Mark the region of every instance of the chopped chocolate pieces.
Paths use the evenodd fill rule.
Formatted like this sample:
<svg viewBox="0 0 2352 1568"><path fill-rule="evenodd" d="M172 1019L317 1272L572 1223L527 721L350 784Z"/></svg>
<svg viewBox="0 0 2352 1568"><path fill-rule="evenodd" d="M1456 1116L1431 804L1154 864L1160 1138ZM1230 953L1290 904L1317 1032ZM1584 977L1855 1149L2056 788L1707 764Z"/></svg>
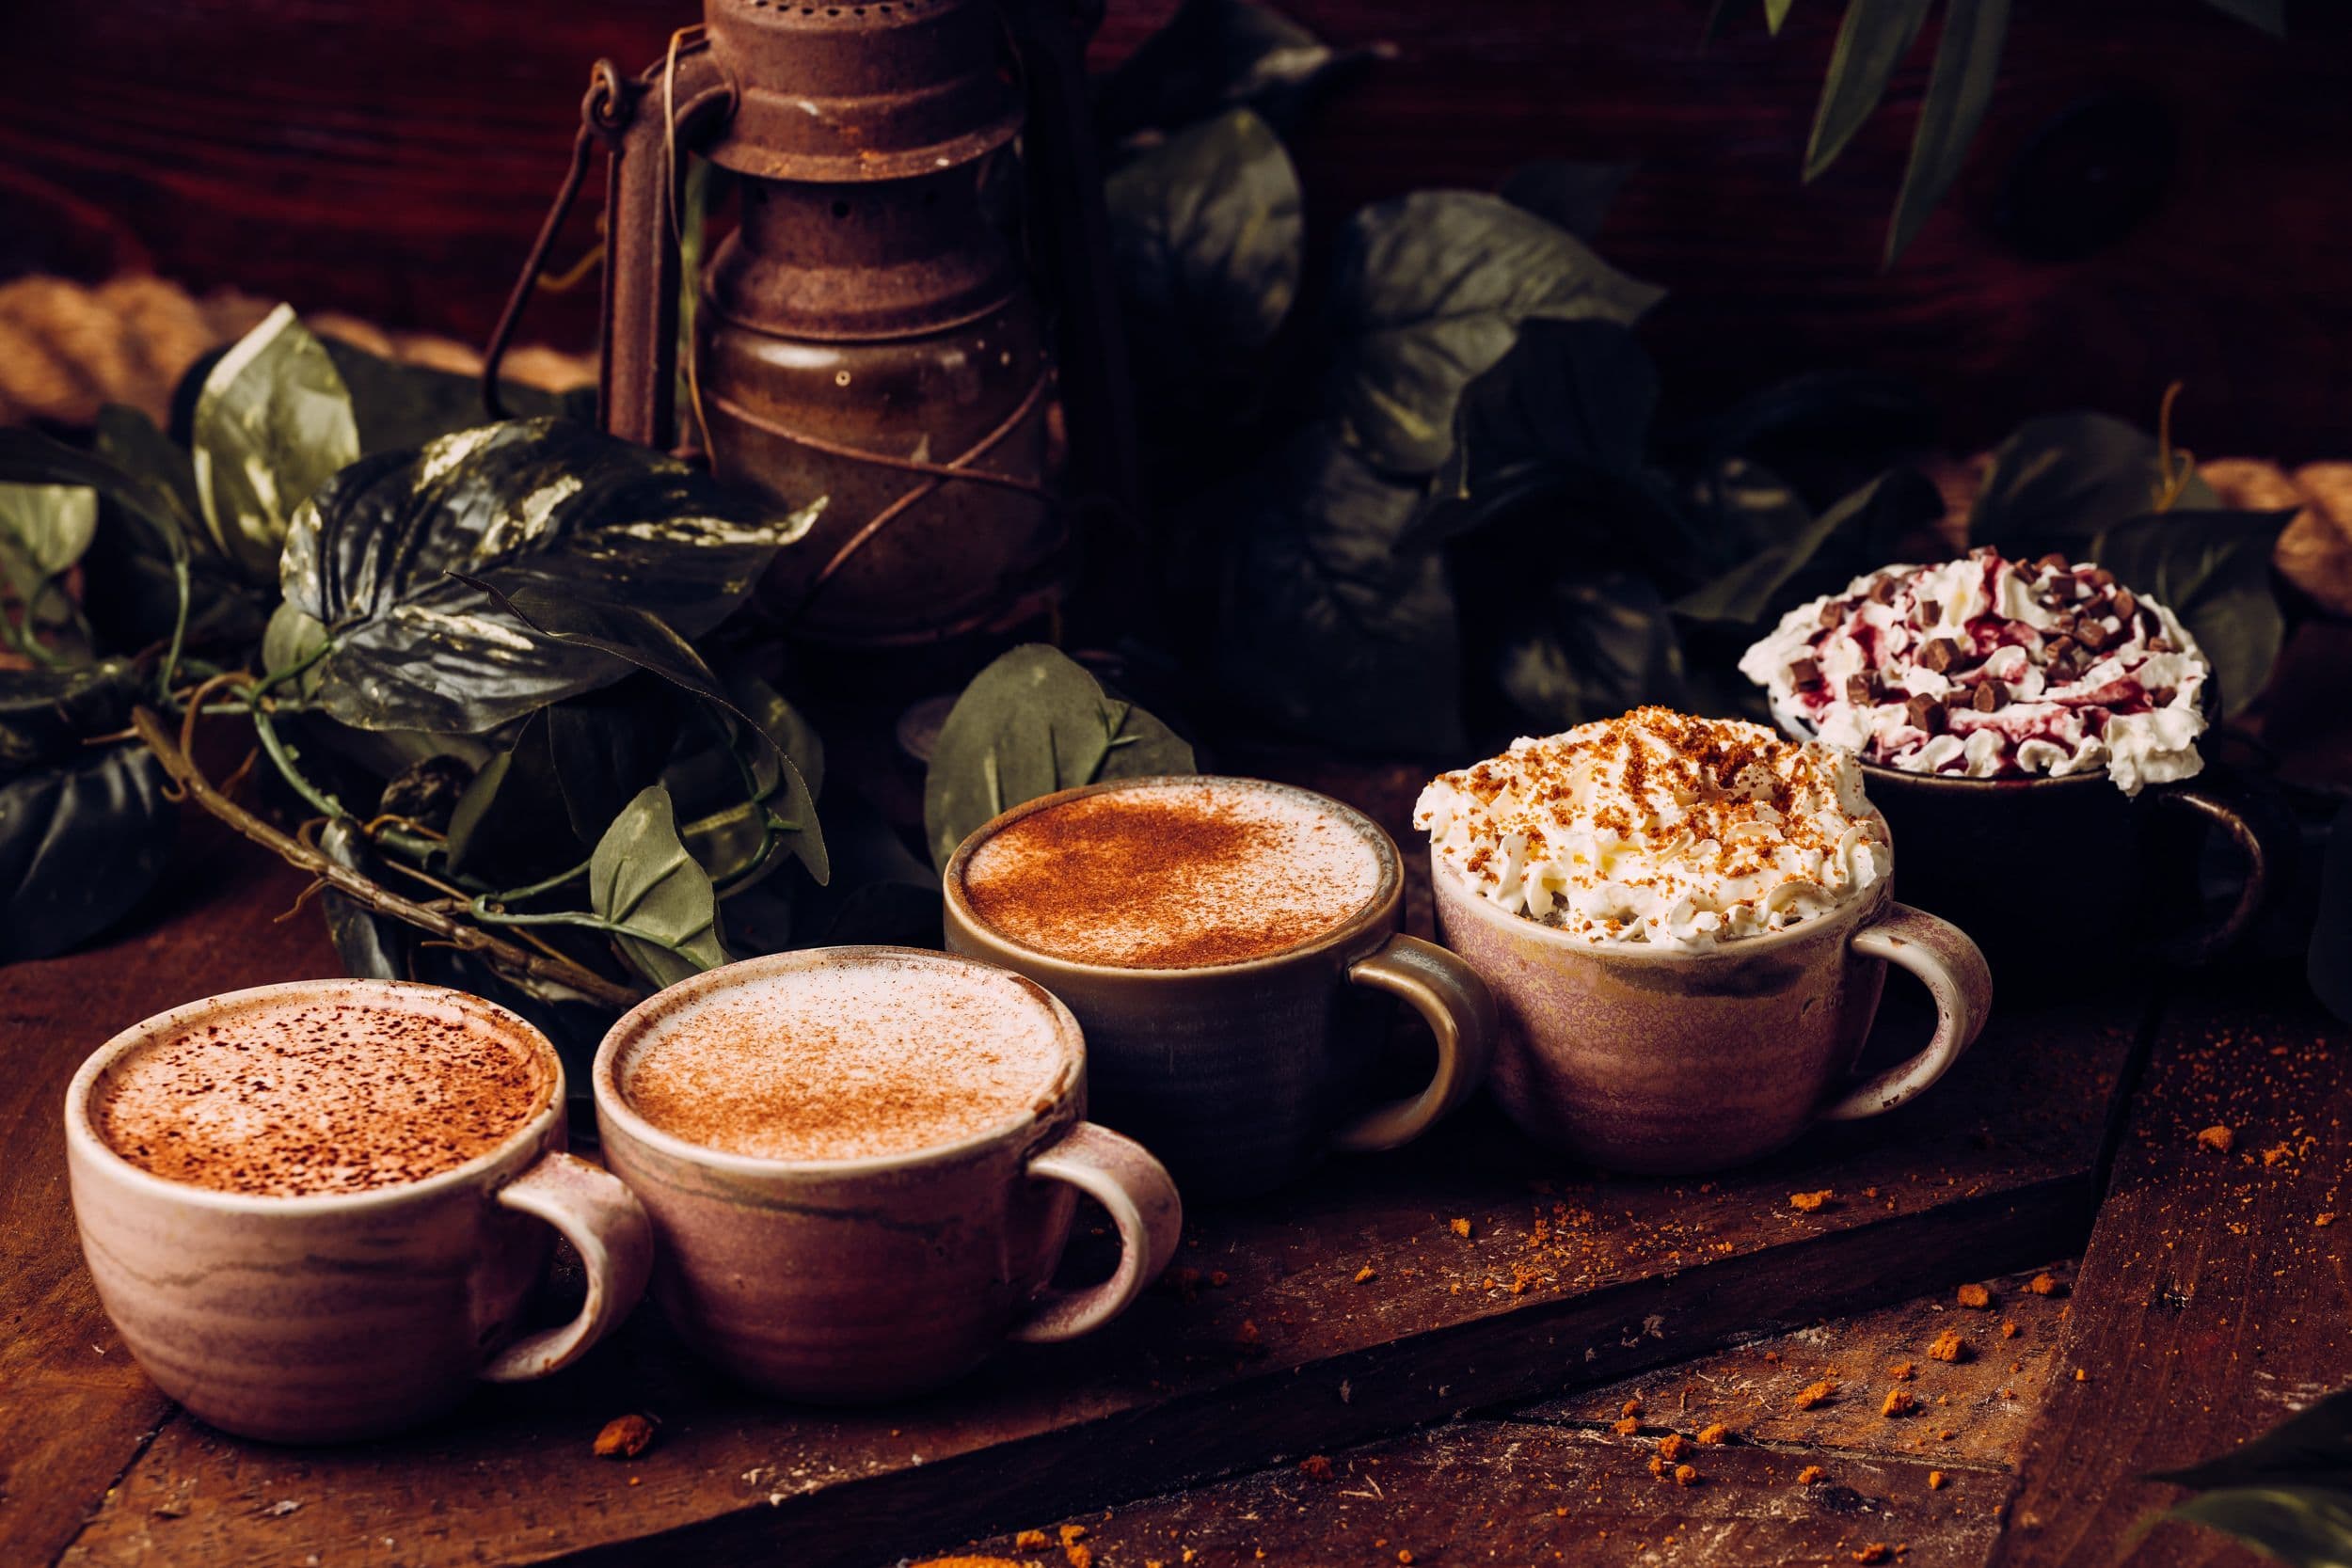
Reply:
<svg viewBox="0 0 2352 1568"><path fill-rule="evenodd" d="M2062 634L2047 640L2042 648L2045 662L2054 665L2063 660L2073 652L2075 645L2074 639Z"/></svg>
<svg viewBox="0 0 2352 1568"><path fill-rule="evenodd" d="M1951 668L1962 657L1960 645L1951 639L1939 638L1929 641L1920 654L1919 662L1926 669L1940 673Z"/></svg>
<svg viewBox="0 0 2352 1568"><path fill-rule="evenodd" d="M1870 601L1883 605L1890 604L1898 592L1898 583L1893 576L1883 576L1874 581L1868 593Z"/></svg>
<svg viewBox="0 0 2352 1568"><path fill-rule="evenodd" d="M2151 654L2169 653L2174 651L2168 638L2158 635L2149 637L2146 643L2147 649Z"/></svg>
<svg viewBox="0 0 2352 1568"><path fill-rule="evenodd" d="M1846 694L1849 702L1858 705L1875 705L1879 696L1878 682L1874 676L1867 673L1858 673L1847 678Z"/></svg>
<svg viewBox="0 0 2352 1568"><path fill-rule="evenodd" d="M1801 657L1789 665L1789 673L1792 684L1801 687L1811 685L1820 678L1820 667L1814 659Z"/></svg>
<svg viewBox="0 0 2352 1568"><path fill-rule="evenodd" d="M2105 589L2115 587L2117 580L2113 573L2104 568L2094 567L2088 575L2090 581L2098 588Z"/></svg>
<svg viewBox="0 0 2352 1568"><path fill-rule="evenodd" d="M1940 604L1934 600L1922 600L1918 601L1917 610L1918 617L1922 625L1932 626L1940 620Z"/></svg>
<svg viewBox="0 0 2352 1568"><path fill-rule="evenodd" d="M2172 704L2177 694L2175 689L2168 687L2154 688L2149 694L2151 705L2155 707L2167 707Z"/></svg>
<svg viewBox="0 0 2352 1568"><path fill-rule="evenodd" d="M1939 733L1945 728L1946 719L1945 709L1938 699L1931 695L1920 694L1912 696L1905 705L1907 721L1915 727L1931 735Z"/></svg>
<svg viewBox="0 0 2352 1568"><path fill-rule="evenodd" d="M2035 564L2046 570L2065 571L2070 563L2064 554L2058 552L2051 552L2039 559Z"/></svg>
<svg viewBox="0 0 2352 1568"><path fill-rule="evenodd" d="M1832 628L1841 624L1845 616L1846 605L1841 601L1833 599L1823 603L1818 618L1821 628Z"/></svg>
<svg viewBox="0 0 2352 1568"><path fill-rule="evenodd" d="M2137 600L2128 588L2118 588L2113 598L2113 611L2120 620L2128 623L2134 618L2137 609Z"/></svg>
<svg viewBox="0 0 2352 1568"><path fill-rule="evenodd" d="M2006 700L2006 693L1998 681L1986 679L1976 686L1971 700L1971 705L1976 711L1988 713L1997 710Z"/></svg>
<svg viewBox="0 0 2352 1568"><path fill-rule="evenodd" d="M2094 651L2104 647L2113 635L2097 619L2086 618L2079 624L2075 633L2076 641L2083 646Z"/></svg>

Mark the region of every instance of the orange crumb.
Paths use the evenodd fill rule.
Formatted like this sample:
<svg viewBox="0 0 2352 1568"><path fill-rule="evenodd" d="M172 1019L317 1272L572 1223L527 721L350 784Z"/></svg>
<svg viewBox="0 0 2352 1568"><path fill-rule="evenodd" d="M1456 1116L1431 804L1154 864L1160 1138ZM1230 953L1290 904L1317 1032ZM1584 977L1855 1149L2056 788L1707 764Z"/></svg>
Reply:
<svg viewBox="0 0 2352 1568"><path fill-rule="evenodd" d="M1929 1358L1950 1363L1957 1363L1967 1358L1969 1354L1968 1347L1956 1330L1947 1329L1937 1334L1924 1352Z"/></svg>
<svg viewBox="0 0 2352 1568"><path fill-rule="evenodd" d="M1927 1478L1927 1484L1930 1490L1940 1490L1946 1483L1947 1477L1944 1472L1937 1470L1931 1470Z"/></svg>
<svg viewBox="0 0 2352 1568"><path fill-rule="evenodd" d="M1913 1363L1907 1361L1894 1364L1888 1369L1889 1376L1897 1381L1910 1381L1915 1377L1915 1369Z"/></svg>
<svg viewBox="0 0 2352 1568"><path fill-rule="evenodd" d="M1849 1554L1853 1561L1864 1564L1876 1564L1885 1561L1890 1555L1890 1549L1884 1543L1870 1543Z"/></svg>
<svg viewBox="0 0 2352 1568"><path fill-rule="evenodd" d="M1777 1364L1781 1358L1777 1351L1765 1351L1762 1359L1769 1364Z"/></svg>
<svg viewBox="0 0 2352 1568"><path fill-rule="evenodd" d="M1354 1278L1354 1283L1360 1284L1375 1280L1377 1276L1377 1271L1371 1266L1367 1265L1359 1268Z"/></svg>
<svg viewBox="0 0 2352 1568"><path fill-rule="evenodd" d="M1400 1548L1397 1554L1397 1561L1401 1564L1411 1564L1414 1560L1413 1553L1408 1549Z"/></svg>
<svg viewBox="0 0 2352 1568"><path fill-rule="evenodd" d="M1242 1345L1254 1345L1261 1342L1262 1335L1253 1319L1245 1319L1236 1330L1235 1340Z"/></svg>
<svg viewBox="0 0 2352 1568"><path fill-rule="evenodd" d="M1625 1401L1621 1406L1620 1416L1634 1416L1640 1414L1643 1408L1643 1402L1637 1396Z"/></svg>
<svg viewBox="0 0 2352 1568"><path fill-rule="evenodd" d="M2074 1371L2074 1380L2078 1383L2085 1383L2090 1380L2088 1370L2078 1368Z"/></svg>
<svg viewBox="0 0 2352 1568"><path fill-rule="evenodd" d="M1613 1431L1620 1435L1632 1435L1638 1433L1640 1423L1636 1417L1627 1416L1613 1423Z"/></svg>
<svg viewBox="0 0 2352 1568"><path fill-rule="evenodd" d="M1890 1418L1910 1414L1917 1408L1917 1400L1907 1390L1899 1387L1888 1390L1882 1404L1882 1415Z"/></svg>
<svg viewBox="0 0 2352 1568"><path fill-rule="evenodd" d="M2196 1134L2196 1142L2201 1146L2220 1153L2228 1153L2233 1146L2234 1134L2231 1128L2217 1124L2204 1129Z"/></svg>
<svg viewBox="0 0 2352 1568"><path fill-rule="evenodd" d="M653 1423L644 1415L632 1413L613 1418L598 1432L593 1442L593 1452L598 1457L626 1460L637 1458L651 1446L655 1433Z"/></svg>
<svg viewBox="0 0 2352 1568"><path fill-rule="evenodd" d="M1832 1398L1837 1390L1835 1382L1824 1380L1807 1386L1797 1394L1793 1402L1797 1409L1809 1409Z"/></svg>
<svg viewBox="0 0 2352 1568"><path fill-rule="evenodd" d="M1320 1482L1331 1480L1334 1472L1330 1460L1325 1456L1317 1454L1308 1456L1299 1462L1298 1469L1310 1480Z"/></svg>
<svg viewBox="0 0 2352 1568"><path fill-rule="evenodd" d="M1695 1484L1701 1479L1693 1465L1683 1464L1677 1466L1673 1474L1673 1478L1677 1485L1686 1487Z"/></svg>
<svg viewBox="0 0 2352 1568"><path fill-rule="evenodd" d="M2335 1223L2336 1217L2335 1213L2331 1212L2317 1213L2313 1218L2312 1223L2315 1227L2327 1227Z"/></svg>
<svg viewBox="0 0 2352 1568"><path fill-rule="evenodd" d="M2049 1296L2058 1293L2060 1288L2058 1280L2046 1272L2037 1275L2029 1283L2026 1288L2030 1293L2040 1296Z"/></svg>
<svg viewBox="0 0 2352 1568"><path fill-rule="evenodd" d="M1823 1467L1818 1465L1807 1465L1801 1468L1796 1478L1798 1484L1809 1486L1822 1480L1826 1473Z"/></svg>
<svg viewBox="0 0 2352 1568"><path fill-rule="evenodd" d="M1726 1423L1715 1422L1703 1427L1696 1434L1696 1442L1702 1445L1713 1446L1724 1443L1732 1435Z"/></svg>
<svg viewBox="0 0 2352 1568"><path fill-rule="evenodd" d="M1799 1212L1810 1213L1820 1211L1834 1196L1834 1190L1824 1189L1817 1191L1788 1194L1789 1204Z"/></svg>
<svg viewBox="0 0 2352 1568"><path fill-rule="evenodd" d="M2291 1150L2288 1145L2283 1142L2262 1151L2261 1158L2264 1167L2272 1167L2291 1157Z"/></svg>
<svg viewBox="0 0 2352 1568"><path fill-rule="evenodd" d="M1649 1473L1655 1476L1662 1476L1665 1472L1665 1466L1663 1459L1654 1453L1648 1461Z"/></svg>
<svg viewBox="0 0 2352 1568"><path fill-rule="evenodd" d="M1960 1286L1957 1292L1957 1300L1962 1307L1978 1310L1988 1309L1992 1304L1991 1292L1982 1284L1970 1283Z"/></svg>
<svg viewBox="0 0 2352 1568"><path fill-rule="evenodd" d="M1015 1536L1014 1544L1018 1550L1044 1549L1053 1544L1050 1539L1042 1529L1030 1528L1022 1530Z"/></svg>
<svg viewBox="0 0 2352 1568"><path fill-rule="evenodd" d="M2017 1324L2013 1322L2005 1320L2000 1326L2000 1332L2003 1338L2016 1338L2020 1331Z"/></svg>
<svg viewBox="0 0 2352 1568"><path fill-rule="evenodd" d="M1471 1222L1466 1217L1455 1217L1450 1221L1450 1229L1457 1237L1467 1239L1472 1235Z"/></svg>

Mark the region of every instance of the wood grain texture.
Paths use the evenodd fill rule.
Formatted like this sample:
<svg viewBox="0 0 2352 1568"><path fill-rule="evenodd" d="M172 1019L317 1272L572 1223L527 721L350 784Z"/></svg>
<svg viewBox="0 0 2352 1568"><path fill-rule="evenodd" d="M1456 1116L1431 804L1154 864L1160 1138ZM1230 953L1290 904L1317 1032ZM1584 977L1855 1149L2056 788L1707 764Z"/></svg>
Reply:
<svg viewBox="0 0 2352 1568"><path fill-rule="evenodd" d="M1463 1422L1322 1459L1327 1465L1287 1466L1117 1510L1035 1526L1048 1544L1012 1530L957 1548L938 1568L963 1555L1054 1568L1074 1561L1061 1543L1068 1528L1094 1568L1238 1568L1262 1562L1288 1564L1673 1564L1677 1568L1781 1568L1781 1564L1880 1561L1910 1568L1976 1568L1994 1540L2004 1479L1979 1470L1947 1469L1931 1487L1927 1463L1858 1454L1836 1463L1835 1473L1806 1485L1796 1477L1814 1458L1805 1450L1741 1445L1680 1450L1696 1474L1687 1485L1650 1473L1656 1440L1505 1420Z"/></svg>
<svg viewBox="0 0 2352 1568"><path fill-rule="evenodd" d="M1316 247L1360 202L1431 184L1488 188L1531 157L1639 161L1600 240L1612 259L1674 291L1646 329L1677 411L1703 410L1794 371L1851 364L1916 376L1948 409L1950 442L1972 451L2035 411L2085 404L2150 420L2167 380L2186 378L2183 437L2201 451L2338 456L2352 361L2332 350L2352 327L2352 219L2341 196L2341 148L2352 143L2352 9L2298 5L2283 45L2195 0L2087 0L2019 10L1990 117L1951 197L1891 273L1878 260L1930 54L1918 48L1843 161L1810 187L1799 182L1801 155L1838 7L1798 7L1779 40L1765 36L1758 7L1736 8L1722 38L1701 48L1702 6L1559 6L1548 0L1293 0L1284 8L1336 42L1395 45L1325 107L1297 142ZM468 8L404 0L103 0L20 9L0 56L0 272L53 268L87 277L143 265L202 288L230 286L477 341L485 336L559 174L589 64L604 54L635 70L699 12L691 0L640 0L586 8L542 0ZM2090 103L2123 103L2157 128L2066 160L2044 207L2089 203L2119 170L2161 163L2144 143L2169 135L2176 147L2147 221L2080 261L2035 261L2018 249L2012 174L2063 114ZM529 334L582 348L593 326L594 289L535 302ZM1113 5L1093 55L1119 58L1168 13L1174 0ZM566 261L593 242L593 219L582 212L557 250Z"/></svg>
<svg viewBox="0 0 2352 1568"><path fill-rule="evenodd" d="M151 1445L67 1557L73 1563L236 1564L392 1538L403 1564L633 1561L650 1542L710 1564L767 1562L788 1542L797 1564L864 1563L999 1522L1104 1500L1651 1366L1743 1338L2069 1250L2088 1225L2092 1168L2130 1033L2110 1003L1998 1024L1950 1081L1914 1111L1821 1135L1749 1171L1704 1184L1611 1180L1562 1168L1479 1112L1404 1154L1339 1164L1274 1201L1197 1215L1173 1280L1109 1331L1079 1345L1008 1353L952 1392L899 1409L824 1414L762 1402L700 1370L646 1313L572 1372L535 1387L486 1389L461 1417L411 1437L352 1450L263 1449L177 1422ZM590 1458L588 1441L608 1418L635 1408L662 1421L655 1452L626 1468ZM1789 1192L1877 1186L1879 1201L1798 1213Z"/></svg>
<svg viewBox="0 0 2352 1568"><path fill-rule="evenodd" d="M2031 1437L1999 1562L2009 1568L2103 1559L2183 1494L2138 1478L2210 1457L2276 1424L2291 1412L2352 1381L2352 1031L2320 1014L2296 974L2254 973L2176 1007L2158 1034L2074 1301L2061 1376ZM2136 1568L2257 1561L2219 1536L2184 1524L2158 1524L2127 1558ZM2200 1142L2202 1131L2230 1129L2227 1152Z"/></svg>
<svg viewBox="0 0 2352 1568"><path fill-rule="evenodd" d="M74 1238L64 1169L62 1110L65 1086L85 1057L116 1032L153 1013L214 990L341 973L314 912L280 925L270 918L293 904L305 880L191 811L169 879L123 931L103 945L56 958L0 968L0 1040L6 1040L7 1071L0 1075L0 1148L7 1149L8 1178L0 1183L0 1321L8 1325L0 1365L0 1563L51 1562L173 1408L139 1371L101 1309Z"/></svg>

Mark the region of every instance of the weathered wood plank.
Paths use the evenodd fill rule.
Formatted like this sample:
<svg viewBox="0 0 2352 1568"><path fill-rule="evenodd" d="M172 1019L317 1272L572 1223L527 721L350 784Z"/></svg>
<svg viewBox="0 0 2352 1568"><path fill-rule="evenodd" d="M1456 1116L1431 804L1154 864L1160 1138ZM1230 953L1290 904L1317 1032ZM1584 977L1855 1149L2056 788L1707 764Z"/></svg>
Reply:
<svg viewBox="0 0 2352 1568"><path fill-rule="evenodd" d="M1690 1485L1649 1472L1656 1441L1509 1420L1465 1422L1139 1504L976 1541L942 1560L1063 1568L1085 1560L1097 1568L1234 1568L1238 1565L1349 1563L1674 1564L1677 1568L1775 1568L1793 1563L1899 1562L1905 1568L1977 1568L1993 1542L2005 1479L1976 1468L1936 1471L1921 1461L1849 1454L1809 1485L1797 1477L1814 1460L1804 1449L1740 1445L1681 1449L1675 1463L1692 1466Z"/></svg>
<svg viewBox="0 0 2352 1568"><path fill-rule="evenodd" d="M2352 1030L2321 1015L2296 973L2265 972L2213 986L2175 1008L2157 1037L2072 1305L2062 1375L2031 1437L1998 1561L2006 1568L2111 1559L2115 1545L2182 1495L2140 1476L2208 1458L2352 1379ZM2135 1568L2258 1560L2215 1535L2184 1524L2161 1524L2128 1559ZM2214 1127L2229 1130L2226 1151L2199 1137Z"/></svg>

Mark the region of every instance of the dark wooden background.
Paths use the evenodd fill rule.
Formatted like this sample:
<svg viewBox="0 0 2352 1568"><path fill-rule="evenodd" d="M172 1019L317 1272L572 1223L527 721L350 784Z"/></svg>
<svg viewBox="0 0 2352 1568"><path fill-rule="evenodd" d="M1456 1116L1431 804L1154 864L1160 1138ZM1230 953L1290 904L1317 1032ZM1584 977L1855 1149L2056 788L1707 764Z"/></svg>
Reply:
<svg viewBox="0 0 2352 1568"><path fill-rule="evenodd" d="M2089 404L2150 420L2167 380L2188 381L2183 437L2205 455L2345 456L2352 393L2352 6L2298 0L2282 44L2195 0L2027 0L2018 7L1995 106L1955 196L1892 274L1880 269L1880 243L1926 70L1924 46L1899 79L1893 104L1822 182L1800 186L1799 159L1839 5L1804 0L1780 40L1766 37L1759 0L1736 0L1724 36L1702 51L1703 5L1591 0L1290 0L1288 9L1335 42L1395 45L1300 138L1311 209L1323 231L1359 201L1435 182L1490 187L1517 163L1538 155L1641 162L1602 241L1614 260L1675 291L1649 328L1673 396L1692 410L1799 370L1859 365L1911 374L1939 396L1955 447L1981 444L2029 412ZM146 267L201 290L223 285L477 341L485 334L559 171L588 63L606 53L635 68L697 13L691 0L7 0L0 23L0 276L40 269L88 278ZM2070 261L2036 257L2124 190L2145 186L2154 206L2144 221ZM1116 58L1158 23L1173 0L1112 0L1097 55ZM585 347L591 292L542 304L534 332ZM583 220L564 255L589 243Z"/></svg>

